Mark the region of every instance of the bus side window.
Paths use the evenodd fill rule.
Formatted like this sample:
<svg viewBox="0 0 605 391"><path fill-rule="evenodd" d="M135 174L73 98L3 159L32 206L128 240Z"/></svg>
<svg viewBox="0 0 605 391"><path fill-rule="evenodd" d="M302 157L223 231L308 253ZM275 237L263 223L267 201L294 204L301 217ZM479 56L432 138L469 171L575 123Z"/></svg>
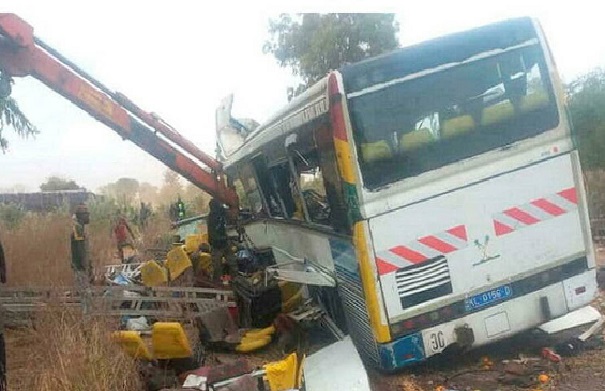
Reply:
<svg viewBox="0 0 605 391"><path fill-rule="evenodd" d="M261 214L263 210L263 204L261 196L254 173L254 171L250 165L246 164L239 170L239 179L234 182L239 198L240 196L240 205L244 208L249 208L253 214Z"/></svg>
<svg viewBox="0 0 605 391"><path fill-rule="evenodd" d="M303 141L290 147L289 154L292 161L293 167L296 177L295 184L299 186L304 203L304 208L309 220L314 223L324 225L330 225L330 206L328 202L327 195L320 163L318 150L314 137L310 137Z"/></svg>
<svg viewBox="0 0 605 391"><path fill-rule="evenodd" d="M245 190L241 179L237 178L233 183L233 185L235 188L237 195L238 195L239 203L240 208L249 210L251 209L247 194Z"/></svg>
<svg viewBox="0 0 605 391"><path fill-rule="evenodd" d="M284 217L283 207L275 187L273 179L263 155L260 155L253 158L252 163L256 172L260 188L262 192L265 203L267 206L270 217Z"/></svg>
<svg viewBox="0 0 605 391"><path fill-rule="evenodd" d="M274 166L270 168L271 175L275 185L282 206L284 211L284 217L287 218L303 219L303 213L299 195L297 183L291 172L288 161Z"/></svg>

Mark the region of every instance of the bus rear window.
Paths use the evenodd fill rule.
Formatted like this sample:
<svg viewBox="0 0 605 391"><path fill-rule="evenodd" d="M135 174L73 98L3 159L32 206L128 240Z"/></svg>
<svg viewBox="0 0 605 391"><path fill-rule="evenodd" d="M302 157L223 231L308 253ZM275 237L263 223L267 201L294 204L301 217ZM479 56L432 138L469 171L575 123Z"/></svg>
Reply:
<svg viewBox="0 0 605 391"><path fill-rule="evenodd" d="M431 71L391 83L386 83L349 96L349 107L365 187L375 189L393 182L420 174L539 134L556 126L559 120L553 91L541 50L536 39L534 43L476 56L458 64L446 64Z"/></svg>

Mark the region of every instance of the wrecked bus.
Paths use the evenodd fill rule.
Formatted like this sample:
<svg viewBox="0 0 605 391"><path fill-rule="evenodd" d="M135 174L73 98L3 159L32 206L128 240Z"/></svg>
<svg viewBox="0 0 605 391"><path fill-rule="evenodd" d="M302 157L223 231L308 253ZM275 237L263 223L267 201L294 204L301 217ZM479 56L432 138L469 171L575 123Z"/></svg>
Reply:
<svg viewBox="0 0 605 391"><path fill-rule="evenodd" d="M310 275L308 281L319 282L308 270L333 276L335 288L324 283L322 299L336 320L341 311L348 330L366 362L389 371L437 355L452 345L468 347L483 345L532 328L590 303L596 292L593 252L580 164L555 63L538 22L530 18L517 18L438 38L335 70L296 98L263 125L252 129L219 119L230 116L217 112L217 134L228 176L238 190L241 205L249 211L242 225L253 245L273 248L278 266Z"/></svg>

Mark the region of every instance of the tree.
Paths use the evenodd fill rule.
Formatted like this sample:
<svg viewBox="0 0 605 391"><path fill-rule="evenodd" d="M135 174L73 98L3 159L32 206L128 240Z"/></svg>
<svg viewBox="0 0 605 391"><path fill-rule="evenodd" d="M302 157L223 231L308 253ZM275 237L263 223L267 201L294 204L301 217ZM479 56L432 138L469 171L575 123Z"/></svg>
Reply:
<svg viewBox="0 0 605 391"><path fill-rule="evenodd" d="M131 205L137 195L139 188L139 183L136 179L132 178L119 178L115 184L115 189L118 199L123 203L127 205Z"/></svg>
<svg viewBox="0 0 605 391"><path fill-rule="evenodd" d="M119 178L116 182L112 182L100 188L100 192L106 196L116 200L121 207L128 207L133 205L140 191L141 187L137 179L131 178Z"/></svg>
<svg viewBox="0 0 605 391"><path fill-rule="evenodd" d="M305 14L294 16L287 14L281 14L278 19L269 21L269 30L270 38L264 44L263 51L274 55L281 67L290 67L295 76L301 76L307 88L323 77L331 70L337 69L346 63L357 62L365 58L375 56L397 48L398 44L396 33L400 30L393 14L336 14Z"/></svg>
<svg viewBox="0 0 605 391"><path fill-rule="evenodd" d="M164 182L159 194L160 202L165 205L168 205L176 202L178 197L183 194L183 186L180 180L180 176L175 172L171 170L166 170L164 177Z"/></svg>
<svg viewBox="0 0 605 391"><path fill-rule="evenodd" d="M158 188L155 186L147 182L142 182L139 186L139 193L141 201L146 203L157 204L158 202Z"/></svg>
<svg viewBox="0 0 605 391"><path fill-rule="evenodd" d="M47 178L46 182L40 185L40 191L53 191L74 190L78 190L82 188L73 180L71 180L57 176L52 176Z"/></svg>
<svg viewBox="0 0 605 391"><path fill-rule="evenodd" d="M567 86L568 101L575 132L580 152L583 168L587 170L600 169L605 169L605 156L603 153L605 146L605 70L601 69L597 69L576 79Z"/></svg>
<svg viewBox="0 0 605 391"><path fill-rule="evenodd" d="M208 213L208 208L211 196L207 193L191 183L188 183L184 190L183 200L187 205L188 210L191 211L191 215L196 215Z"/></svg>
<svg viewBox="0 0 605 391"><path fill-rule="evenodd" d="M34 135L38 133L38 131L35 127L21 110L15 100L9 96L10 94L12 79L1 72L0 73L0 149L5 152L9 142L4 137L4 129L8 127L12 128L19 136L26 137Z"/></svg>
<svg viewBox="0 0 605 391"><path fill-rule="evenodd" d="M578 147L588 193L589 210L592 217L602 217L605 213L605 157L603 153L605 146L605 70L597 69L572 81L567 87L568 102L574 128L574 133Z"/></svg>

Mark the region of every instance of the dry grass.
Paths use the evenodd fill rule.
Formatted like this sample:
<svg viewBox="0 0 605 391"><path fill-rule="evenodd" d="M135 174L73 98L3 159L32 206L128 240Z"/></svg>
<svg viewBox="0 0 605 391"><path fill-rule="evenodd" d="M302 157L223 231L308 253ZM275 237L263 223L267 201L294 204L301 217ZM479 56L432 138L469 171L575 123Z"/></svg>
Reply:
<svg viewBox="0 0 605 391"><path fill-rule="evenodd" d="M0 225L0 237L4 247L7 260L8 286L30 286L61 287L73 285L73 274L71 268L70 236L73 222L68 214L53 213L45 215L27 215L17 227L9 229ZM116 258L116 250L109 220L91 221L88 232L91 259L95 267L119 262ZM140 236L142 240L139 246L141 256L145 259L144 249L162 246L162 238L170 229L170 223L168 219L159 217L150 221L148 227Z"/></svg>
<svg viewBox="0 0 605 391"><path fill-rule="evenodd" d="M15 331L8 334L8 350L9 390L66 391L134 391L142 389L135 361L124 354L119 347L110 341L110 331L116 326L100 321L84 321L79 313L58 308L40 315L35 328Z"/></svg>
<svg viewBox="0 0 605 391"><path fill-rule="evenodd" d="M123 354L120 348L110 341L110 332L117 329L116 324L103 321L84 322L78 312L57 308L39 316L34 329L12 330L7 333L9 390L72 391L88 390L119 391L142 390L135 362ZM73 285L73 274L71 268L70 236L72 227L71 217L63 212L44 215L28 215L16 226L10 229L0 224L0 236L5 250L9 285L17 287L67 287ZM91 259L94 266L115 263L115 250L109 218L91 222L88 231ZM148 230L141 237L144 245L154 245L157 238L170 229L168 220L150 221Z"/></svg>
<svg viewBox="0 0 605 391"><path fill-rule="evenodd" d="M3 229L0 233L7 261L8 285L13 286L64 286L72 284L72 274L70 266L70 244L69 237L71 230L71 220L67 215L49 214L47 215L33 215L25 217L17 227L11 230Z"/></svg>

